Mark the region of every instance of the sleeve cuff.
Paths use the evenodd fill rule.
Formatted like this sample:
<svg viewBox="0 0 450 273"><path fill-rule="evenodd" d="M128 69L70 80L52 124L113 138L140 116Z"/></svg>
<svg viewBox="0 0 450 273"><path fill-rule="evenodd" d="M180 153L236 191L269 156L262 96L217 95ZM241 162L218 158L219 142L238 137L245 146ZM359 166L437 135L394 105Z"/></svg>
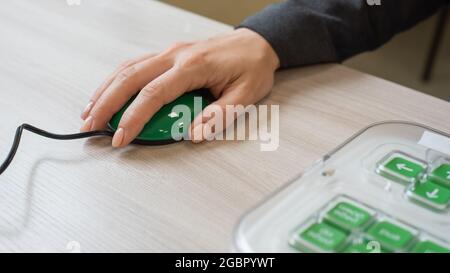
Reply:
<svg viewBox="0 0 450 273"><path fill-rule="evenodd" d="M326 62L333 62L340 61L336 53L326 24L314 11L302 6L294 5L289 5L289 2L279 4L271 5L261 12L247 19L235 28L247 28L255 32L264 37L276 52L280 60L280 68L286 68Z"/></svg>

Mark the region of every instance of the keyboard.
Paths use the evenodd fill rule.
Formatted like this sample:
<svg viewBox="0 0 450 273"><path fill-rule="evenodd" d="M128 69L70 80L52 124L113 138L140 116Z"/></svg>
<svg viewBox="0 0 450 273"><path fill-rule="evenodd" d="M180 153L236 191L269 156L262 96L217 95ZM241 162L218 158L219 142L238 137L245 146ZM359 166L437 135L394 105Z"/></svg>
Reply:
<svg viewBox="0 0 450 273"><path fill-rule="evenodd" d="M450 156L449 152L450 135L422 125L404 122L384 122L366 128L326 155L307 170L242 217L235 230L233 247L235 251L246 252L307 252L332 253L450 253Z"/></svg>

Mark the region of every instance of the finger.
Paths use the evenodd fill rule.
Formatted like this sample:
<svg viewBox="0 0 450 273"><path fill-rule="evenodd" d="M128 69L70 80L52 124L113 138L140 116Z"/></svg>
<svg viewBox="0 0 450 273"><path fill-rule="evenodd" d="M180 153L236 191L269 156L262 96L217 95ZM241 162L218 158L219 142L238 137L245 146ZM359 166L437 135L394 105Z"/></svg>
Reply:
<svg viewBox="0 0 450 273"><path fill-rule="evenodd" d="M161 107L177 98L187 91L198 88L198 84L192 75L196 75L196 73L185 73L187 72L174 67L151 82L140 91L137 97L125 112L119 124L119 129L116 133L113 139L113 147L122 147L128 145L142 130L145 125L151 118Z"/></svg>
<svg viewBox="0 0 450 273"><path fill-rule="evenodd" d="M148 83L172 67L169 58L154 57L131 66L120 72L98 100L93 107L89 115L90 119L86 119L86 124L82 127L82 131L87 131L103 129L114 114L119 111L122 106L135 94Z"/></svg>
<svg viewBox="0 0 450 273"><path fill-rule="evenodd" d="M126 62L120 65L113 73L109 75L105 81L100 85L94 93L89 102L86 106L81 115L81 118L84 120L88 117L91 110L95 103L102 94L110 85L113 81L116 76L122 71L127 68L138 63L150 58L154 57L156 54L152 53L149 53L134 59Z"/></svg>
<svg viewBox="0 0 450 273"><path fill-rule="evenodd" d="M199 114L196 118L199 118L199 120L192 123L189 129L189 136L191 141L195 143L199 143L207 139L211 139L216 133L223 131L223 119L224 112L221 106L215 103L214 103L205 108L203 112Z"/></svg>
<svg viewBox="0 0 450 273"><path fill-rule="evenodd" d="M189 136L192 142L198 143L211 138L216 134L221 132L226 128L232 124L237 117L237 115L227 118L227 113L226 111L227 105L240 105L247 106L250 102L241 95L248 88L244 85L241 86L233 87L223 92L221 97L213 103L209 105L199 114L196 117L190 126L189 132Z"/></svg>

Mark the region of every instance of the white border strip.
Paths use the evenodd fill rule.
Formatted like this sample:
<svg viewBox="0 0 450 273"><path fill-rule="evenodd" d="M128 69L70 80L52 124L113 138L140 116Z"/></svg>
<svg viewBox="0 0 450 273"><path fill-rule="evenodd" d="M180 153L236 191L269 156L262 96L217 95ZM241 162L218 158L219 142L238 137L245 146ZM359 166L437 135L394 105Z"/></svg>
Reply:
<svg viewBox="0 0 450 273"><path fill-rule="evenodd" d="M425 131L422 136L418 143L419 144L428 148L432 149L436 151L450 155L450 138L440 135L427 131Z"/></svg>

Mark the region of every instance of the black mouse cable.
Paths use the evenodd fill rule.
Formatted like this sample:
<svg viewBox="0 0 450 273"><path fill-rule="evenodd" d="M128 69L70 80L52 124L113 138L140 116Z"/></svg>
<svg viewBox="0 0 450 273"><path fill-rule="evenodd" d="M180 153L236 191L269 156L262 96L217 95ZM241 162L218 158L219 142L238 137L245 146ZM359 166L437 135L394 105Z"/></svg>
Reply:
<svg viewBox="0 0 450 273"><path fill-rule="evenodd" d="M64 135L51 133L38 128L28 124L23 124L17 128L12 146L7 157L0 167L0 175L6 170L12 161L18 149L21 139L22 134L24 130L52 139L61 140L71 140L87 138L97 136L108 136L112 137L114 133L112 131L106 130L94 131L82 133L70 134L66 134Z"/></svg>

